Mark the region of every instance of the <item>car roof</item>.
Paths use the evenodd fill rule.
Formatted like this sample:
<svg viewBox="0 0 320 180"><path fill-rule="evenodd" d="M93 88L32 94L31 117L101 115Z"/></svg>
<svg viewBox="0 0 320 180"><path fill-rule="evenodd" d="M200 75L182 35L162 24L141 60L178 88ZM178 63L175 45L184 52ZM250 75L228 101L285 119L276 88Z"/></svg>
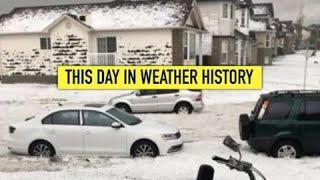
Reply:
<svg viewBox="0 0 320 180"><path fill-rule="evenodd" d="M274 91L266 94L262 94L261 97L266 98L271 97L269 98L284 97L293 97L291 98L298 97L320 97L320 90L282 90L278 91Z"/></svg>
<svg viewBox="0 0 320 180"><path fill-rule="evenodd" d="M58 107L50 109L50 112L62 111L69 110L93 110L102 111L106 111L114 107L112 107L112 106L100 104L88 104L84 105L75 106L67 105L62 105Z"/></svg>

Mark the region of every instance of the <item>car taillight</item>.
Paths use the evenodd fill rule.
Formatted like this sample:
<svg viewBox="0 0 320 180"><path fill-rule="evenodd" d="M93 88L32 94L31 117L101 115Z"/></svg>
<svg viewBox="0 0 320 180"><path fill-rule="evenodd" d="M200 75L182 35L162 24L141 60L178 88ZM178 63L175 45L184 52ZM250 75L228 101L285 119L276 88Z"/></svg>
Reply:
<svg viewBox="0 0 320 180"><path fill-rule="evenodd" d="M16 128L11 126L9 128L9 133L12 134L15 132Z"/></svg>
<svg viewBox="0 0 320 180"><path fill-rule="evenodd" d="M202 101L202 93L198 95L196 99L196 101Z"/></svg>

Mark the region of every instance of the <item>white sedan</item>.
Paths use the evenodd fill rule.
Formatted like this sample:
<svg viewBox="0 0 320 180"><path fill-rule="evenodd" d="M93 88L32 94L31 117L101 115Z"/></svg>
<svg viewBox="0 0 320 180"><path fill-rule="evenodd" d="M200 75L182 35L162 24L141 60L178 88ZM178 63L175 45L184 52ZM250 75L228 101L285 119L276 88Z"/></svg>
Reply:
<svg viewBox="0 0 320 180"><path fill-rule="evenodd" d="M180 151L183 146L181 135L178 129L169 126L161 122L153 121L143 121L136 117L121 111L115 108L106 106L102 107L84 106L82 107L60 107L54 110L35 117L29 118L24 122L15 124L9 126L8 149L14 153L45 157L64 154L94 155L148 157L155 157L159 155L165 155L169 153Z"/></svg>

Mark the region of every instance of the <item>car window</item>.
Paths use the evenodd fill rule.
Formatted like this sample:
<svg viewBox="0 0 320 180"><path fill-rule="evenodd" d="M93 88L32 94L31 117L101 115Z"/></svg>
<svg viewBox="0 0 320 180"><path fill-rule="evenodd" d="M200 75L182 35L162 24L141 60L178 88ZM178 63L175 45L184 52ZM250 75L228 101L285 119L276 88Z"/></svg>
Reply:
<svg viewBox="0 0 320 180"><path fill-rule="evenodd" d="M95 111L83 111L83 125L88 126L96 126L111 127L113 122L117 122L115 120L108 116L102 113Z"/></svg>
<svg viewBox="0 0 320 180"><path fill-rule="evenodd" d="M52 124L55 125L80 125L79 115L79 111L77 110L72 110L70 111L63 111L57 112L53 114L52 115Z"/></svg>
<svg viewBox="0 0 320 180"><path fill-rule="evenodd" d="M300 120L320 120L320 100L307 100L303 102L302 103L299 111L298 118Z"/></svg>
<svg viewBox="0 0 320 180"><path fill-rule="evenodd" d="M157 90L140 90L140 96L156 95L158 93Z"/></svg>
<svg viewBox="0 0 320 180"><path fill-rule="evenodd" d="M115 108L113 108L107 111L107 113L108 113L122 121L124 123L128 125L136 125L141 123L142 121L137 117L132 115L119 110Z"/></svg>
<svg viewBox="0 0 320 180"><path fill-rule="evenodd" d="M52 124L52 115L50 115L46 117L42 120L42 124L49 125L47 124Z"/></svg>
<svg viewBox="0 0 320 180"><path fill-rule="evenodd" d="M179 93L179 90L159 90L158 89L157 94L172 94Z"/></svg>
<svg viewBox="0 0 320 180"><path fill-rule="evenodd" d="M264 107L260 110L262 110L265 108L265 112L262 119L267 120L284 120L288 118L290 114L291 108L291 101L269 101L268 103L264 103L267 107Z"/></svg>

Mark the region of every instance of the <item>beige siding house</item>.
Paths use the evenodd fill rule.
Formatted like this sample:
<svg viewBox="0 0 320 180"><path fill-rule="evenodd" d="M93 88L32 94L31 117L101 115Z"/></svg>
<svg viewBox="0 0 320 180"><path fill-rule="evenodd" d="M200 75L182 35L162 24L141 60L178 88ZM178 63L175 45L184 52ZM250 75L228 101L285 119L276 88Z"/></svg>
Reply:
<svg viewBox="0 0 320 180"><path fill-rule="evenodd" d="M0 46L1 74L3 83L24 82L40 82L51 83L56 81L56 74L58 65L196 65L197 56L201 64L201 35L205 30L196 0L161 0L159 1L136 1L132 2L120 1L105 3L40 7L18 8L0 18Z"/></svg>
<svg viewBox="0 0 320 180"><path fill-rule="evenodd" d="M205 34L203 38L203 52L206 58L206 65L217 65L230 64L232 65L237 64L235 57L235 38L234 34L235 26L236 19L235 18L236 0L198 0L199 5L205 26L209 33Z"/></svg>

